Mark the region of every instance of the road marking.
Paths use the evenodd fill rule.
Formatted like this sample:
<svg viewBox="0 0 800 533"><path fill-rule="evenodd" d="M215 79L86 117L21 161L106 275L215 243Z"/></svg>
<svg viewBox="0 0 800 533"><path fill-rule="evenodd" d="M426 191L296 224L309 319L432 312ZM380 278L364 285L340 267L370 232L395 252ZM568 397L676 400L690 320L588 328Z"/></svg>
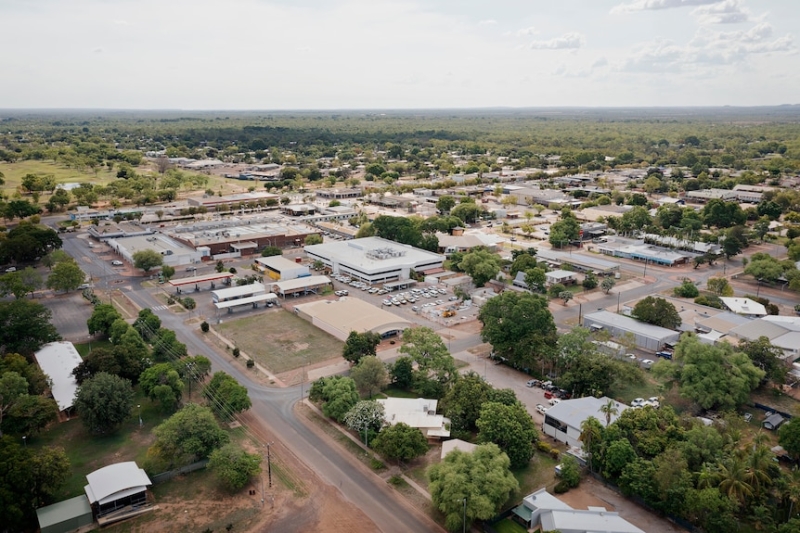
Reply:
<svg viewBox="0 0 800 533"><path fill-rule="evenodd" d="M160 306L150 307L151 311L156 311L165 310L169 309L167 305L158 305Z"/></svg>

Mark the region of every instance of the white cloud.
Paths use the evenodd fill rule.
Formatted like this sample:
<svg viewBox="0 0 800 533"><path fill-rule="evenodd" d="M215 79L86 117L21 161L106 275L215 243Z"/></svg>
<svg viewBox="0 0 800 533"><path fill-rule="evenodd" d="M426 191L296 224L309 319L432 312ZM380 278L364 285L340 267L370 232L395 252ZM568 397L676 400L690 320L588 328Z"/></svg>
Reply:
<svg viewBox="0 0 800 533"><path fill-rule="evenodd" d="M630 3L617 5L611 11L612 14L621 13L628 13L644 11L670 9L675 8L693 6L700 6L718 3L720 0L638 0Z"/></svg>
<svg viewBox="0 0 800 533"><path fill-rule="evenodd" d="M540 33L533 25L529 27L520 29L515 32L509 33L517 37L522 37L536 35Z"/></svg>
<svg viewBox="0 0 800 533"><path fill-rule="evenodd" d="M477 24L482 25L493 25L497 24L497 21L493 19L485 19L487 20L482 20Z"/></svg>
<svg viewBox="0 0 800 533"><path fill-rule="evenodd" d="M92 50L93 53L98 54L102 53L104 51L102 47L97 47Z"/></svg>
<svg viewBox="0 0 800 533"><path fill-rule="evenodd" d="M529 48L540 50L572 50L580 48L585 44L585 38L580 34L575 32L571 32L555 38L547 40L540 40L534 41L529 44Z"/></svg>
<svg viewBox="0 0 800 533"><path fill-rule="evenodd" d="M748 22L752 21L752 15L750 11L742 6L741 0L726 0L718 3L698 7L692 11L692 15L696 16L702 24L728 24Z"/></svg>
<svg viewBox="0 0 800 533"><path fill-rule="evenodd" d="M606 57L600 57L593 63L591 67L592 69L599 68L603 67L608 65L608 61Z"/></svg>

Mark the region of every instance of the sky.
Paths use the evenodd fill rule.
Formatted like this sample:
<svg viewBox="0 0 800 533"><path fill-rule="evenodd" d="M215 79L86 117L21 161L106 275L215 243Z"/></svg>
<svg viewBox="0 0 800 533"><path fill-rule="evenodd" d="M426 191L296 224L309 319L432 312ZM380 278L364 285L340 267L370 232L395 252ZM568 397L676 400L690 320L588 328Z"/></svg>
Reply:
<svg viewBox="0 0 800 533"><path fill-rule="evenodd" d="M187 110L382 109L591 106L596 107L660 106L776 105L800 103L800 45L795 34L800 31L800 0L165 0L0 0L0 108L183 109Z"/></svg>

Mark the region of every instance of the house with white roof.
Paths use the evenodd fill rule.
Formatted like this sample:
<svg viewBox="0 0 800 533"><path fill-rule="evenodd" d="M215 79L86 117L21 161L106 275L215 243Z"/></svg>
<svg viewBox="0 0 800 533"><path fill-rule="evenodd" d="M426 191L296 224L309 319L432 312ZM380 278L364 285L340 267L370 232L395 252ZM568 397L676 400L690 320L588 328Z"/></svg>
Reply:
<svg viewBox="0 0 800 533"><path fill-rule="evenodd" d="M78 386L72 371L79 366L82 360L74 345L70 342L63 341L48 343L35 353L35 358L43 372L50 378L51 386L51 393L58 406L59 411L63 412L68 410L73 406Z"/></svg>
<svg viewBox="0 0 800 533"><path fill-rule="evenodd" d="M445 438L450 436L450 420L444 416L436 414L438 400L420 398L416 399L390 397L390 398L376 400L384 406L384 419L387 425L394 425L401 422L411 427L420 429L427 438Z"/></svg>
<svg viewBox="0 0 800 533"><path fill-rule="evenodd" d="M139 468L135 462L131 461L108 465L87 475L87 484L84 489L93 510L101 526L112 521L123 519L144 510L152 509L147 502L147 487L153 484L143 469Z"/></svg>
<svg viewBox="0 0 800 533"><path fill-rule="evenodd" d="M784 351L784 360L791 361L800 357L800 317L794 316L783 316L769 315L751 321L730 330L729 335L742 340L754 341L763 336L767 337L773 345Z"/></svg>
<svg viewBox="0 0 800 533"><path fill-rule="evenodd" d="M748 298L720 297L720 300L727 309L736 314L748 317L762 317L768 315L765 306Z"/></svg>
<svg viewBox="0 0 800 533"><path fill-rule="evenodd" d="M590 507L586 510L576 510L553 495L549 494L544 487L525 497L521 505L517 506L513 511L515 519L525 524L528 529L540 527L541 531L552 531L557 530L563 533L645 533L644 531L621 517L617 512L609 511L602 507Z"/></svg>
<svg viewBox="0 0 800 533"><path fill-rule="evenodd" d="M572 447L581 448L580 435L582 431L581 424L590 417L596 418L602 425L606 425L606 416L600 409L610 401L607 397L598 398L592 397L584 397L575 399L563 400L546 411L542 430L545 434ZM628 407L627 405L614 401L617 413L611 415L610 422L616 421Z"/></svg>

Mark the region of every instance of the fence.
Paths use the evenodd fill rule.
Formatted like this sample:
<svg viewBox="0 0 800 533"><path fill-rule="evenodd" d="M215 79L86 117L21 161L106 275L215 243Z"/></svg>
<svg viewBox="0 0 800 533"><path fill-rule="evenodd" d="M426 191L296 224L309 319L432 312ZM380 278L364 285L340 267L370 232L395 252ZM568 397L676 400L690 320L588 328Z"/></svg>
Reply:
<svg viewBox="0 0 800 533"><path fill-rule="evenodd" d="M755 402L754 401L753 406L764 411L777 413L784 417L784 418L789 419L793 418L793 415L778 410L773 407Z"/></svg>
<svg viewBox="0 0 800 533"><path fill-rule="evenodd" d="M151 481L155 485L162 483L171 479L178 475L189 473L206 467L209 461L208 458L182 467L177 469L157 474L151 477Z"/></svg>

